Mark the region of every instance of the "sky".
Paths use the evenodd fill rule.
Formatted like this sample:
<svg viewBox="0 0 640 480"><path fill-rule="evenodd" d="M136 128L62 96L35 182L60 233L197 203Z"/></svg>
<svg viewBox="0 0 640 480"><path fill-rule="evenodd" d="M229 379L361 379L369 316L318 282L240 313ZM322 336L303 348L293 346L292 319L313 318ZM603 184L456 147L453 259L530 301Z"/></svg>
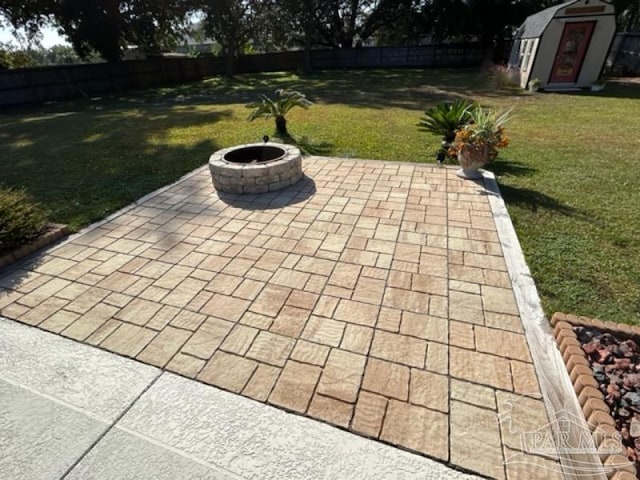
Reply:
<svg viewBox="0 0 640 480"><path fill-rule="evenodd" d="M54 45L67 44L63 37L59 36L56 30L50 27L47 27L42 30L42 38L41 43L44 48L48 48ZM17 43L10 29L0 25L0 42L4 43L8 42L16 44Z"/></svg>

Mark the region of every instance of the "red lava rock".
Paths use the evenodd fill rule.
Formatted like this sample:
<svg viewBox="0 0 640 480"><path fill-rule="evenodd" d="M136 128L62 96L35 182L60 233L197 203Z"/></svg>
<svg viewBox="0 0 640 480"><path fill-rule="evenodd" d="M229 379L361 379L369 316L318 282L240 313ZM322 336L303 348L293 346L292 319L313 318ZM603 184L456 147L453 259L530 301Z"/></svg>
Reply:
<svg viewBox="0 0 640 480"><path fill-rule="evenodd" d="M610 374L612 374L618 372L618 368L616 365L612 364L608 365L604 365L604 369L605 373Z"/></svg>
<svg viewBox="0 0 640 480"><path fill-rule="evenodd" d="M620 398L621 394L620 395L619 387L615 384L611 384L607 385L606 391L608 395L608 396L612 396L614 398Z"/></svg>
<svg viewBox="0 0 640 480"><path fill-rule="evenodd" d="M638 345L634 341L629 339L620 343L619 347L625 355L626 356L630 356L636 353L638 353Z"/></svg>
<svg viewBox="0 0 640 480"><path fill-rule="evenodd" d="M596 351L594 355L592 355L592 358L595 357L594 360L599 363L603 364L605 363L609 363L608 361L611 355L611 353L608 348L601 348Z"/></svg>
<svg viewBox="0 0 640 480"><path fill-rule="evenodd" d="M635 438L640 437L640 420L636 417L638 416L634 416L631 420L630 422L629 435Z"/></svg>
<svg viewBox="0 0 640 480"><path fill-rule="evenodd" d="M634 339L621 339L612 334L603 332L597 328L581 327L573 327L576 335L588 359L596 380L609 408L617 429L621 433L623 445L627 447L627 456L630 461L634 462L640 473L640 347Z"/></svg>
<svg viewBox="0 0 640 480"><path fill-rule="evenodd" d="M631 360L628 358L615 358L614 361L615 365L619 368L629 369L631 366Z"/></svg>
<svg viewBox="0 0 640 480"><path fill-rule="evenodd" d="M585 352L588 356L592 356L598 349L600 345L597 343L592 343L588 344L582 345L582 347Z"/></svg>
<svg viewBox="0 0 640 480"><path fill-rule="evenodd" d="M638 373L630 373L632 374L627 374L624 378L623 383L626 388L631 389L637 389L640 385L640 374Z"/></svg>

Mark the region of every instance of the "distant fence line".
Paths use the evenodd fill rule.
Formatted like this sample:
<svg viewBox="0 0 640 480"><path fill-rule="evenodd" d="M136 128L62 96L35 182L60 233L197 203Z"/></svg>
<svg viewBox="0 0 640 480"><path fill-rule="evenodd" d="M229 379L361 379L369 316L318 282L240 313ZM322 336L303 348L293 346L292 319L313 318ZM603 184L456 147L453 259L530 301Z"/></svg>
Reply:
<svg viewBox="0 0 640 480"><path fill-rule="evenodd" d="M0 71L0 106L4 106L43 102L60 99L122 91L128 89L156 87L199 80L205 77L223 74L225 68L224 59L219 57L158 57L149 59L106 63L41 67ZM311 67L315 69L410 67L471 67L480 65L487 55L486 50L475 44L453 44L400 47L367 47L350 49L314 50L311 55ZM240 56L235 63L235 73L250 73L274 71L293 71L301 69L304 63L304 51L286 52Z"/></svg>
<svg viewBox="0 0 640 480"><path fill-rule="evenodd" d="M618 33L615 38L608 58L608 65L613 73L628 75L640 75L640 33Z"/></svg>

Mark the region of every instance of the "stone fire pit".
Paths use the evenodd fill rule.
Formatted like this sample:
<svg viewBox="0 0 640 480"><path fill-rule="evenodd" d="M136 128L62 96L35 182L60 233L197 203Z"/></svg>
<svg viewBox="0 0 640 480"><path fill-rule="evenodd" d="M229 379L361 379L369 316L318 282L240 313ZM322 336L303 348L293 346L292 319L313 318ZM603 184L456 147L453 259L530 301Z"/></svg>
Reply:
<svg viewBox="0 0 640 480"><path fill-rule="evenodd" d="M290 145L271 143L260 143L237 146L220 150L211 155L209 165L214 187L221 192L240 194L253 194L277 191L294 184L302 178L302 159L300 150Z"/></svg>

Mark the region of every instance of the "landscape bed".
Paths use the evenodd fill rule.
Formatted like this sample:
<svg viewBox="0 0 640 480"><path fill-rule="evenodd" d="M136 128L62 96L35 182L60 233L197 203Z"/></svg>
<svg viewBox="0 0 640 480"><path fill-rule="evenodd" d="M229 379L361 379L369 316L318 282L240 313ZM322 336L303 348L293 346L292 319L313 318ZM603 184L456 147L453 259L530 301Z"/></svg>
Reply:
<svg viewBox="0 0 640 480"><path fill-rule="evenodd" d="M608 475L617 470L620 480L635 478L640 469L640 328L578 316L556 313L551 322L554 327L554 333L584 414L605 469L610 469Z"/></svg>

